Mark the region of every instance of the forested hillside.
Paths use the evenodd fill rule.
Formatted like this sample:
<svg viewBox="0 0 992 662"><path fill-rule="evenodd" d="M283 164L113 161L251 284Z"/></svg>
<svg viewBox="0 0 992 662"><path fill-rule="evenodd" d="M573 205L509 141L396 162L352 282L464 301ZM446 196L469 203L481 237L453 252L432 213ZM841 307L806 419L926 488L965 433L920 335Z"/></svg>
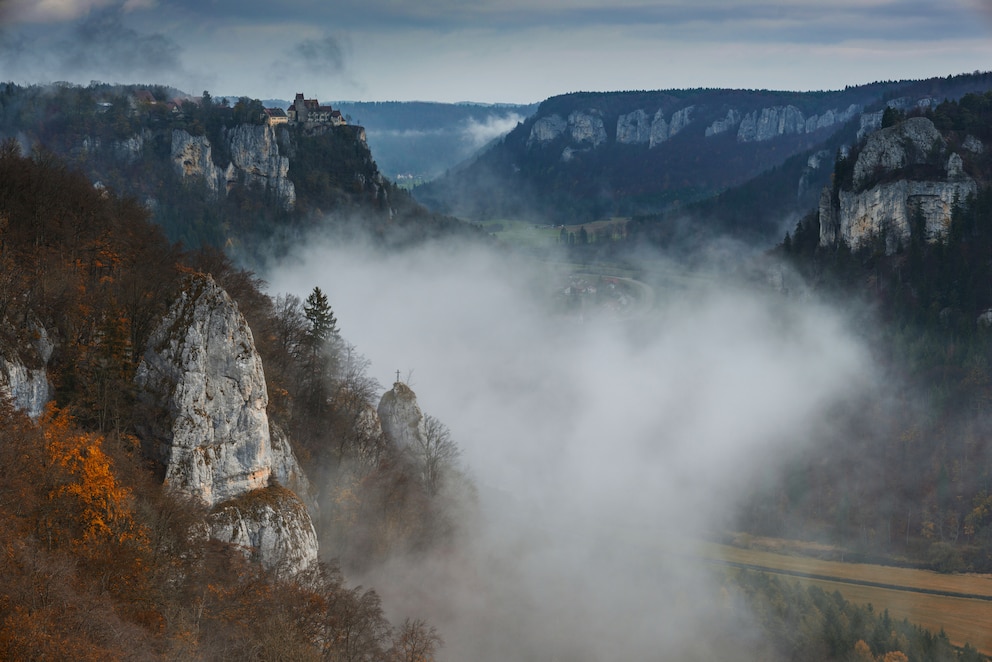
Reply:
<svg viewBox="0 0 992 662"><path fill-rule="evenodd" d="M136 427L139 396L134 377L154 326L182 291L184 274L209 271L237 301L252 328L266 366L271 420L290 430L305 468L347 494L338 509L329 500L320 529L334 534L334 555L346 565L377 562L396 550L428 549L450 535L439 489L447 465L436 459L428 482L419 456L379 440L375 449L357 435L354 417L372 407L378 386L365 375L363 361L339 335L330 305L318 287L306 302L288 296L272 299L261 290L262 283L213 249L191 253L170 244L139 204L93 184L50 154L22 157L17 143L8 140L0 150L0 314L3 322L0 355L6 363L47 369L55 398L36 421L5 399L0 404L0 516L4 529L0 583L0 657L7 659L294 659L431 659L441 639L431 626L416 619L390 625L374 591L349 586L336 563L322 562L290 580L267 571L240 548L208 539L204 527L211 514L202 504L162 485L160 466L142 454Z"/></svg>
<svg viewBox="0 0 992 662"><path fill-rule="evenodd" d="M889 375L878 394L859 412L847 412L850 424L838 432L831 448L815 449L744 509L744 521L750 530L838 541L866 557L884 558L891 562L920 564L944 571L992 569L992 452L989 442L992 425L992 318L987 311L992 310L992 196L989 153L977 150L968 154L966 173L979 180L978 194L956 203L945 235L926 240L920 216L908 243L888 252L884 235L853 251L846 244L822 245L819 214L805 216L777 249L821 295L861 307L862 334L871 340ZM931 110L910 113L930 119L947 140L949 150L958 149L970 136L988 141L992 111L992 95L985 93L947 102ZM860 145L836 163L834 181L838 188L848 182ZM932 176L929 169L907 168L885 175L890 179ZM892 112L885 121L892 126L907 118L904 113Z"/></svg>
<svg viewBox="0 0 992 662"><path fill-rule="evenodd" d="M800 93L783 91L706 89L566 94L546 100L528 120L472 162L414 191L415 196L433 209L475 220L507 218L570 225L619 216L635 219L636 232L656 243L666 243L674 234L673 226L684 219L711 234L734 234L771 244L778 233L782 216L811 205L830 172L829 162L840 143L853 141L859 129L873 128L887 103L928 106L975 91L986 91L992 83L992 74L977 74L919 81L888 81L838 90ZM811 155L829 149L825 171L808 173L805 188L800 186ZM742 186L749 190L697 208L692 205ZM763 187L750 185L751 180L773 169L780 169L779 177L765 178ZM765 193L771 180L774 195Z"/></svg>
<svg viewBox="0 0 992 662"><path fill-rule="evenodd" d="M16 138L24 150L49 149L98 183L133 197L149 208L168 238L192 248L210 246L238 252L246 260L262 259L254 252L259 244L282 246L314 227L343 231L357 227L384 242L401 243L449 233L472 234L471 228L453 219L429 213L402 190L381 176L359 126L331 126L315 129L283 124L272 129L273 145L245 141L245 127L265 128L262 103L244 96L232 105L226 98L216 102L207 92L196 98L162 86L119 86L93 83L85 88L66 84L23 87L7 83L0 87L0 138ZM288 172L273 170L273 160L288 159ZM243 163L233 175L229 166L236 162ZM223 183L210 180L214 170ZM291 187L296 196L285 195Z"/></svg>

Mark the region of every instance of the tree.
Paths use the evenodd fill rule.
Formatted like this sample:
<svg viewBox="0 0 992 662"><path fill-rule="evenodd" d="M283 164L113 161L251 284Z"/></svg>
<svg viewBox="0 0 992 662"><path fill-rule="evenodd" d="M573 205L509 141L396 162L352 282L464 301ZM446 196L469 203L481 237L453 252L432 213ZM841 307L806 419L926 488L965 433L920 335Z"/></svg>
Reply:
<svg viewBox="0 0 992 662"><path fill-rule="evenodd" d="M424 419L424 434L417 437L418 447L412 449L421 473L422 483L428 495L433 497L439 492L445 471L450 467L460 454L460 450L451 438L450 430L440 420L428 414Z"/></svg>
<svg viewBox="0 0 992 662"><path fill-rule="evenodd" d="M391 662L433 662L435 653L443 644L443 640L438 634L435 627L429 625L421 619L412 620L408 618L398 630L394 637L394 641L389 658Z"/></svg>
<svg viewBox="0 0 992 662"><path fill-rule="evenodd" d="M326 296L319 287L315 286L313 290L307 298L303 306L304 314L310 325L308 332L309 339L317 347L322 346L325 342L338 336L337 322Z"/></svg>

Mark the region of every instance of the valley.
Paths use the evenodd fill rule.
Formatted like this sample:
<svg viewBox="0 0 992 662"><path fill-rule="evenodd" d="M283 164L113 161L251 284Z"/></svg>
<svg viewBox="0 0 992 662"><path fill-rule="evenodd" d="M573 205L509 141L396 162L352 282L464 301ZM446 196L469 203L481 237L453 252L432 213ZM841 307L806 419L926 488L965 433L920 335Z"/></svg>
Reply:
<svg viewBox="0 0 992 662"><path fill-rule="evenodd" d="M737 569L781 574L786 580L819 586L829 593L839 591L847 600L862 604L871 604L876 612L887 610L894 620L907 619L932 630L946 632L951 642L959 647L969 643L986 655L992 655L992 635L988 628L992 613L992 574L941 574L933 571L822 559L806 555L788 554L724 545L708 544L703 546L702 558Z"/></svg>

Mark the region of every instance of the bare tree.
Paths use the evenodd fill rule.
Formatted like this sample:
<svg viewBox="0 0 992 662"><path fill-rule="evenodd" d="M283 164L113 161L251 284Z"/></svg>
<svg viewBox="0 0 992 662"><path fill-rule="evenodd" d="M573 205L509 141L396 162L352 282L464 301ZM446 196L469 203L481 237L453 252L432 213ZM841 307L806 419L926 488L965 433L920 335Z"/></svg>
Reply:
<svg viewBox="0 0 992 662"><path fill-rule="evenodd" d="M443 644L443 640L438 634L435 627L429 625L421 619L412 620L408 618L398 630L395 635L389 658L390 662L434 662L436 652Z"/></svg>
<svg viewBox="0 0 992 662"><path fill-rule="evenodd" d="M428 495L432 497L436 495L440 489L444 474L458 458L460 454L460 450L452 439L449 428L434 416L426 415L424 419L423 435L416 436L416 446L412 449L421 474L422 483Z"/></svg>

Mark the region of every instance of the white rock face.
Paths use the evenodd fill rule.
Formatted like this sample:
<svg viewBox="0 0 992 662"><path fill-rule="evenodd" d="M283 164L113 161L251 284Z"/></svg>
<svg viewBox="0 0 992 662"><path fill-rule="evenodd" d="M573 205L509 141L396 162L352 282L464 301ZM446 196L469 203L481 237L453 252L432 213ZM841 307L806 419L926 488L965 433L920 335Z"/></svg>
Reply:
<svg viewBox="0 0 992 662"><path fill-rule="evenodd" d="M15 407L24 412L31 418L36 419L44 412L45 405L51 400L51 390L47 378L46 369L28 369L21 363L0 358L0 391L12 400Z"/></svg>
<svg viewBox="0 0 992 662"><path fill-rule="evenodd" d="M617 122L617 135L616 142L622 144L641 144L650 142L651 130L651 117L643 110L638 110L625 115L620 115Z"/></svg>
<svg viewBox="0 0 992 662"><path fill-rule="evenodd" d="M862 114L860 118L860 124L857 136L859 142L864 136L881 128L884 111L879 111Z"/></svg>
<svg viewBox="0 0 992 662"><path fill-rule="evenodd" d="M30 351L36 355L36 360L31 362L39 367L29 368L18 356L0 357L0 392L11 399L15 407L34 419L40 417L52 396L52 390L47 378L46 366L51 357L54 348L44 329L38 327L37 336Z"/></svg>
<svg viewBox="0 0 992 662"><path fill-rule="evenodd" d="M423 414L417 402L415 393L406 385L401 382L395 382L392 390L388 391L382 396L377 411L383 431L396 446L403 448L412 446L416 447L424 438L425 434Z"/></svg>
<svg viewBox="0 0 992 662"><path fill-rule="evenodd" d="M745 116L742 120L738 132L738 142L744 142L766 141L783 135L804 133L806 128L806 122L801 111L792 105L765 108L760 111L754 111Z"/></svg>
<svg viewBox="0 0 992 662"><path fill-rule="evenodd" d="M982 154L984 151L984 145L978 138L972 135L967 135L962 144L962 147L966 150L974 154Z"/></svg>
<svg viewBox="0 0 992 662"><path fill-rule="evenodd" d="M876 131L869 136L855 162L852 191L839 190L837 205L833 203L829 190L825 190L820 202L820 245L828 246L843 241L854 250L879 237L885 238L887 253L893 253L901 242L905 246L911 238L912 221L918 213L923 221L923 238L931 243L945 238L950 223L954 204L965 200L977 192L977 183L964 172L964 162L958 153L951 153L943 163L946 177L937 180L885 182L864 190L878 174L890 173L911 165L940 163L947 143L928 118L916 117L887 128Z"/></svg>
<svg viewBox="0 0 992 662"><path fill-rule="evenodd" d="M241 498L226 502L215 509L209 516L210 538L237 546L249 559L258 561L284 578L292 578L318 561L318 545L316 533L311 519L304 506L294 492L281 487L274 486L253 491Z"/></svg>
<svg viewBox="0 0 992 662"><path fill-rule="evenodd" d="M256 184L276 192L285 207L290 210L296 203L295 187L288 177L289 159L280 155L274 127L266 125L240 125L224 132L232 159L226 168L217 167L212 160L212 145L206 136L193 136L184 130L178 129L173 131L171 153L173 164L183 178L202 177L212 193L227 192L235 183L247 186Z"/></svg>
<svg viewBox="0 0 992 662"><path fill-rule="evenodd" d="M705 131L705 137L710 137L725 133L740 123L741 119L740 113L735 109L729 109L726 118L714 121Z"/></svg>
<svg viewBox="0 0 992 662"><path fill-rule="evenodd" d="M251 332L236 305L210 276L199 274L188 277L181 296L152 335L135 378L146 417L139 428L153 458L166 464L166 481L170 487L197 498L213 508L211 527L213 537L242 546L268 567L291 573L301 571L317 558L317 542L308 508L291 488L299 489L312 500L312 491L284 435L277 431L273 442L266 413L267 396L262 365Z"/></svg>
<svg viewBox="0 0 992 662"><path fill-rule="evenodd" d="M854 168L854 190L863 188L877 170L890 171L911 165L932 162L934 150L942 150L947 143L929 119L922 117L915 117L890 127L875 132L870 135L859 155Z"/></svg>
<svg viewBox="0 0 992 662"><path fill-rule="evenodd" d="M211 156L212 147L206 136L193 136L184 130L175 129L172 136L171 155L174 166L184 179L198 177L204 180L209 190L216 194L221 190L221 183L227 181L224 171L214 164Z"/></svg>
<svg viewBox="0 0 992 662"><path fill-rule="evenodd" d="M230 145L231 163L225 177L231 182L231 167L244 185L258 184L267 189L274 190L287 208L293 208L296 200L294 183L288 179L289 159L280 155L279 148L274 127L269 125L246 125L238 125L225 133Z"/></svg>
<svg viewBox="0 0 992 662"><path fill-rule="evenodd" d="M568 127L568 123L560 115L554 114L549 116L543 117L535 121L528 139L528 145L535 143L546 143L554 140L564 133Z"/></svg>
<svg viewBox="0 0 992 662"><path fill-rule="evenodd" d="M900 242L907 246L911 235L911 220L918 209L923 218L925 239L931 242L940 240L944 237L950 224L952 211L955 200L962 201L977 191L977 185L972 179L949 182L921 181L899 181L880 185L860 193L841 191L837 219L837 237L853 249L860 248L875 237L886 235L886 253L893 253ZM824 238L823 216L821 211L821 244Z"/></svg>
<svg viewBox="0 0 992 662"><path fill-rule="evenodd" d="M686 128L691 122L695 106L688 106L673 113L670 121L666 122L662 110L657 111L653 119L651 126L649 142L649 147L653 148L675 136Z"/></svg>
<svg viewBox="0 0 992 662"><path fill-rule="evenodd" d="M665 119L662 111L658 110L653 117L650 132L649 147L653 148L669 139L669 124Z"/></svg>
<svg viewBox="0 0 992 662"><path fill-rule="evenodd" d="M806 119L800 110L793 105L770 107L748 113L740 122L737 136L738 142L759 142L773 139L780 136L809 133L847 121L861 111L861 107L852 103L846 110L829 109L821 114L815 114Z"/></svg>
<svg viewBox="0 0 992 662"><path fill-rule="evenodd" d="M688 106L673 113L672 117L669 124L669 138L673 137L686 128L692 122L692 115L696 106Z"/></svg>
<svg viewBox="0 0 992 662"><path fill-rule="evenodd" d="M605 142L607 137L603 120L597 111L577 112L570 113L568 120L568 126L572 140L577 143L587 143L595 147Z"/></svg>
<svg viewBox="0 0 992 662"><path fill-rule="evenodd" d="M261 360L254 346L252 334L234 302L209 276L195 275L187 279L181 296L152 336L135 378L144 401L164 413L164 420L153 420L149 433L158 444L152 451L153 456L166 464L166 480L174 488L199 498L211 506L269 484L272 462L269 428L266 412L267 396Z"/></svg>

